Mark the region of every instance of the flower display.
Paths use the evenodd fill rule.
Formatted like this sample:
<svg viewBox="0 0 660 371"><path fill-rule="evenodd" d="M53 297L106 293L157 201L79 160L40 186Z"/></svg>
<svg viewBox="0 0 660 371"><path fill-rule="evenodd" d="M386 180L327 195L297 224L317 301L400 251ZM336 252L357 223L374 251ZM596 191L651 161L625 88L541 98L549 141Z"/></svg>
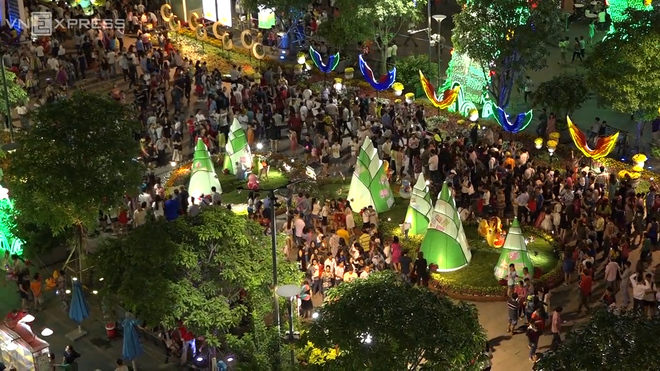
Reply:
<svg viewBox="0 0 660 371"><path fill-rule="evenodd" d="M555 140L548 140L546 143L547 147L550 149L556 149L558 142Z"/></svg>
<svg viewBox="0 0 660 371"><path fill-rule="evenodd" d="M634 172L638 172L638 173L643 171L643 167L639 166L640 165L635 165L634 167L633 165L632 171Z"/></svg>
<svg viewBox="0 0 660 371"><path fill-rule="evenodd" d="M555 131L555 132L550 133L548 136L548 138L552 140L559 141L561 134L560 133Z"/></svg>
<svg viewBox="0 0 660 371"><path fill-rule="evenodd" d="M354 76L354 68L350 67L347 67L344 71L345 78L348 79L352 79Z"/></svg>
<svg viewBox="0 0 660 371"><path fill-rule="evenodd" d="M625 170L620 170L617 175L618 178L622 180L629 178L632 180L636 180L641 178L641 172L631 172L627 170L623 169Z"/></svg>
<svg viewBox="0 0 660 371"><path fill-rule="evenodd" d="M404 89L404 85L403 84L399 82L395 82L392 86L392 88L394 92L395 95L398 96L402 95Z"/></svg>

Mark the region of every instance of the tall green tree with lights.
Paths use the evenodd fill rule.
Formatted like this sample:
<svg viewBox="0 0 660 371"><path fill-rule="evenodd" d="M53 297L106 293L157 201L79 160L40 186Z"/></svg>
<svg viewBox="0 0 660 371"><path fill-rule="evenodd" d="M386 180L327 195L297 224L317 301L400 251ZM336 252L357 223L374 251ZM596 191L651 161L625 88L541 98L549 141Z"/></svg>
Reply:
<svg viewBox="0 0 660 371"><path fill-rule="evenodd" d="M455 25L452 39L454 48L459 52L466 55L481 65L485 74L494 73L488 86L489 93L498 106L505 108L509 104L515 81L519 79L525 70L539 70L547 65L546 59L550 52L549 44L556 44L563 27L559 0L538 1L522 0L457 0L463 10L453 18Z"/></svg>
<svg viewBox="0 0 660 371"><path fill-rule="evenodd" d="M616 111L628 114L638 114L649 119L657 116L660 105L660 52L660 10L656 9L651 11L628 9L622 21L616 24L616 31L612 33L602 42L597 44L585 63L587 70L587 83L595 94L599 103L609 106Z"/></svg>
<svg viewBox="0 0 660 371"><path fill-rule="evenodd" d="M473 305L462 302L456 303L425 288L411 286L394 273L387 271L372 274L370 277L343 284L329 291L324 306L319 309L319 316L312 324L306 336L313 346L322 349L337 349L336 358L326 361L327 369L338 370L416 370L421 369L454 370L479 370L487 337L478 320L477 310Z"/></svg>
<svg viewBox="0 0 660 371"><path fill-rule="evenodd" d="M183 217L171 222L160 219L148 222L124 236L109 241L98 249L93 258L97 275L104 278L101 293L106 300L121 301L127 309L137 313L152 326L162 323L169 328L174 327L180 319L195 334L204 336L209 344L216 346L228 346L248 369L269 369L277 357L276 344L279 335L276 328L265 323L273 310L272 271L273 267L269 239L264 235L261 225L222 207L210 207L194 217ZM280 254L277 269L279 281L285 284L298 284L303 277L296 265Z"/></svg>
<svg viewBox="0 0 660 371"><path fill-rule="evenodd" d="M96 229L99 217L99 211L117 207L126 193L134 193L141 182L141 165L132 159L139 153L139 146L133 134L141 129L140 123L134 119L134 113L120 103L102 95L79 91L66 98L47 104L32 113L32 128L20 137L20 147L10 155L5 175L17 214L17 235L26 241L24 249L29 256L40 250L39 243L29 231L47 229L55 236L73 232L75 236L74 246L82 247L88 232Z"/></svg>
<svg viewBox="0 0 660 371"><path fill-rule="evenodd" d="M397 34L406 31L409 23L419 21L423 14L427 0L367 0L356 2L352 0L337 0L335 5L339 10L339 15L328 21L335 23L327 27L341 31L335 31L347 35L347 45L360 41L373 40L374 49L377 49L381 59L380 73L385 74L387 70L386 59L387 46L393 41Z"/></svg>

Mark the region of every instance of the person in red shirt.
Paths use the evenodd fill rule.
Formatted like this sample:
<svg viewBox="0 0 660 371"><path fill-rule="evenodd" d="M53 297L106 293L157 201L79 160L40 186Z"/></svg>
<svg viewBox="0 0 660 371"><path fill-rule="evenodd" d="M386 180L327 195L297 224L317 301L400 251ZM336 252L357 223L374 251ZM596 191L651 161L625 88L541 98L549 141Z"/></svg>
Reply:
<svg viewBox="0 0 660 371"><path fill-rule="evenodd" d="M179 324L178 331L180 335L183 344L183 348L181 356L181 364L185 364L187 360L188 352L188 347L190 347L192 351L193 358L196 354L196 350L195 335L184 326L182 321Z"/></svg>
<svg viewBox="0 0 660 371"><path fill-rule="evenodd" d="M294 116L292 116L289 120L289 126L290 130L296 132L297 138L301 138L302 126L302 120L299 113L296 112Z"/></svg>
<svg viewBox="0 0 660 371"><path fill-rule="evenodd" d="M580 313L583 306L588 314L590 313L589 300L591 294L593 278L590 271L586 268L581 275L579 286L579 290L580 300L577 312Z"/></svg>

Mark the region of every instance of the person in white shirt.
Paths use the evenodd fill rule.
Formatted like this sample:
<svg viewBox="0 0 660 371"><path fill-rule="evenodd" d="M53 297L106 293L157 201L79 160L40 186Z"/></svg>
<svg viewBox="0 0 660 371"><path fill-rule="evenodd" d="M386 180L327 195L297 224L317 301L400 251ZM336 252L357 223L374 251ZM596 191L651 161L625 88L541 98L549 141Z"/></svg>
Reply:
<svg viewBox="0 0 660 371"><path fill-rule="evenodd" d="M145 190L138 196L138 201L140 204L145 203L148 205L151 205L152 203L152 198L150 194Z"/></svg>
<svg viewBox="0 0 660 371"><path fill-rule="evenodd" d="M60 66L59 62L57 58L53 56L52 55L49 59L48 57L47 63L49 68L54 71L58 71Z"/></svg>
<svg viewBox="0 0 660 371"><path fill-rule="evenodd" d="M359 277L363 279L368 278L371 272L371 270L370 266L366 266L363 271L360 275Z"/></svg>
<svg viewBox="0 0 660 371"><path fill-rule="evenodd" d="M215 205L220 205L221 203L221 195L217 190L215 186L213 186L212 188L211 186L212 196L212 204Z"/></svg>
<svg viewBox="0 0 660 371"><path fill-rule="evenodd" d="M303 218L299 215L296 215L296 217L294 221L294 240L296 244L296 246L300 246L304 244L303 235L303 231L305 227L305 222Z"/></svg>

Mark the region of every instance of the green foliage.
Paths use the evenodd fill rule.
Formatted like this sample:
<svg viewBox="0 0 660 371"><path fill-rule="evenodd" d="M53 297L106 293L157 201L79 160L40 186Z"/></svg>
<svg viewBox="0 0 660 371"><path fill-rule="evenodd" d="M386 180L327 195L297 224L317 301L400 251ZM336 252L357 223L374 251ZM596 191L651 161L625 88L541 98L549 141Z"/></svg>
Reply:
<svg viewBox="0 0 660 371"><path fill-rule="evenodd" d="M437 295L425 288L412 286L404 282L392 272L373 273L369 278L342 284L328 293L327 302L319 311L320 316L312 325L307 335L315 347L322 349L339 348L337 359L327 361L330 370L415 370L419 367L442 370L459 369L479 369L472 363L483 350L486 339L485 330L479 325L476 308L472 305L462 302L456 303L445 297ZM368 336L371 341L364 342Z"/></svg>
<svg viewBox="0 0 660 371"><path fill-rule="evenodd" d="M640 113L648 119L657 116L657 111L660 106L660 61L660 26L660 10L644 11L629 9L626 13L626 18L620 23L616 23L616 31L596 46L585 63L587 70L587 81L600 103L610 106L613 110L628 114Z"/></svg>
<svg viewBox="0 0 660 371"><path fill-rule="evenodd" d="M397 81L402 83L406 89L406 91L423 94L420 80L419 71L421 70L430 81L436 81L438 73L438 64L430 61L428 55L424 54L419 54L417 55L412 55L402 58L397 61Z"/></svg>
<svg viewBox="0 0 660 371"><path fill-rule="evenodd" d="M463 11L453 17L455 25L452 40L457 51L467 55L482 66L485 71L496 71L491 80L489 91L497 104L504 106L508 104L514 80L527 69L537 70L546 67L546 58L549 52L547 41L557 39L561 32L563 25L561 12L559 8L559 0L535 1L536 7L532 8L528 0L457 0Z"/></svg>
<svg viewBox="0 0 660 371"><path fill-rule="evenodd" d="M347 44L355 43L359 41L373 40L376 48L381 52L381 73L386 74L385 54L387 46L403 28L411 21L418 21L422 16L421 10L426 9L426 0L418 0L416 3L410 0L364 0L357 3L353 0L337 0L335 5L340 11L340 15L329 21L334 23L335 32L351 37L346 40Z"/></svg>
<svg viewBox="0 0 660 371"><path fill-rule="evenodd" d="M5 77L7 84L8 95L9 99L9 103L12 108L15 108L17 105L26 103L28 99L28 95L24 88L17 84L17 76L12 72L8 70L5 70ZM4 86L0 86L0 114L6 116L8 112L8 108L6 104L6 96Z"/></svg>
<svg viewBox="0 0 660 371"><path fill-rule="evenodd" d="M16 209L24 219L38 226L47 227L56 235L74 226L80 226L92 231L97 223L99 210L118 205L124 194L134 191L140 183L141 165L132 159L139 151L138 143L134 140L133 133L140 129L140 124L132 118L133 113L120 103L104 96L82 92L77 92L68 98L40 107L33 115L34 125L22 138L22 146L12 155L6 174Z"/></svg>
<svg viewBox="0 0 660 371"><path fill-rule="evenodd" d="M340 53L344 53L348 48L348 50L359 41L364 41L360 38L369 32L369 30L364 28L365 24L364 23L352 24L344 17L334 17L328 21L320 24L318 30L318 35L327 41L330 46L336 48Z"/></svg>
<svg viewBox="0 0 660 371"><path fill-rule="evenodd" d="M539 371L562 370L620 370L624 371L641 370L655 370L660 369L660 360L657 356L656 334L660 331L660 317L656 316L650 319L632 312L625 312L618 314L605 310L600 310L592 315L587 323L570 333L565 340L555 352L546 352L535 366L535 370Z"/></svg>
<svg viewBox="0 0 660 371"><path fill-rule="evenodd" d="M591 97L591 93L583 76L578 74L562 74L540 84L534 94L534 106L547 107L550 111L555 113L559 120L564 121L566 116L572 115L574 111L578 109Z"/></svg>
<svg viewBox="0 0 660 371"><path fill-rule="evenodd" d="M273 310L271 249L269 241L258 224L226 209L213 207L206 209L194 218L183 217L171 222L160 220L149 222L126 235L110 241L100 248L94 257L99 276L104 277L104 293L113 294L128 308L135 311L150 324L162 323L171 328L180 318L196 334L205 336L210 343L217 345L226 342L257 369L262 369L273 361L278 331L265 325L264 320ZM297 283L302 278L297 266L280 256L278 267L279 281L286 283ZM123 261L122 269L116 269Z"/></svg>

